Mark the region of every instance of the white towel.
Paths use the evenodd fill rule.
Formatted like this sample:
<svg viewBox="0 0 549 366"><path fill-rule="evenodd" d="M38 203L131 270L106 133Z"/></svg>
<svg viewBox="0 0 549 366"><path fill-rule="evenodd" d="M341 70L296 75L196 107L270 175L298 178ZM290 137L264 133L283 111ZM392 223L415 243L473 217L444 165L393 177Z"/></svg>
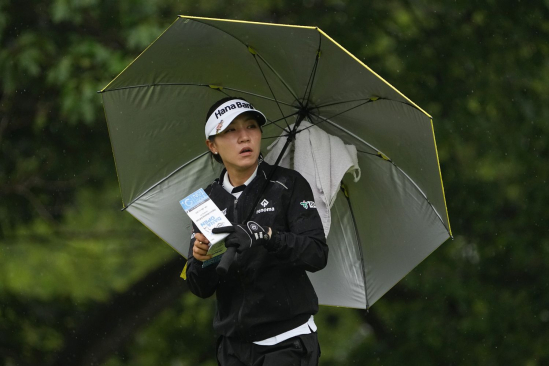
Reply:
<svg viewBox="0 0 549 366"><path fill-rule="evenodd" d="M334 203L345 172L353 173L355 182L359 180L361 172L358 163L356 146L352 145L345 145L341 139L328 133L306 121L302 121L299 127L295 142L291 143L295 146L289 146L279 164L280 166L294 169L304 176L309 183L312 189L317 209L321 218L326 237L329 233L331 221L330 209ZM281 135L288 135L284 132L266 149L270 150L264 160L270 164L274 164L287 139ZM291 165L292 157L290 153L294 149L293 160L293 168Z"/></svg>

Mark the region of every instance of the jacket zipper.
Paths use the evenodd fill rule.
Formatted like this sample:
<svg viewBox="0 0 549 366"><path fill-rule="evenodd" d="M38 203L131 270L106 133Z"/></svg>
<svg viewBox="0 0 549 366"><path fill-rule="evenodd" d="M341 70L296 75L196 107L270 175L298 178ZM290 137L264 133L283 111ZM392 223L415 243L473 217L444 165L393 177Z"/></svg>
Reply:
<svg viewBox="0 0 549 366"><path fill-rule="evenodd" d="M234 202L233 213L233 219L235 223L238 223L237 214L237 210L238 198L235 198ZM236 262L238 258L238 253L235 253L234 261Z"/></svg>
<svg viewBox="0 0 549 366"><path fill-rule="evenodd" d="M233 214L233 218L235 222L239 222L237 220L237 208L238 198L235 198L234 203Z"/></svg>
<svg viewBox="0 0 549 366"><path fill-rule="evenodd" d="M238 312L237 321L238 326L241 327L242 311L243 310L245 301L246 289L242 276L239 269L237 269L237 274L239 278L239 281L242 287L242 303ZM238 223L239 222L237 216L237 210L238 198L235 198L234 202L234 206L233 215L234 222ZM239 254L235 252L235 256L234 261L238 263L238 258ZM238 333L242 335L243 335L241 330L239 328Z"/></svg>
<svg viewBox="0 0 549 366"><path fill-rule="evenodd" d="M238 223L237 214L237 210L238 198L235 198L234 202L233 211L233 219L235 223ZM238 257L238 253L235 253L234 261L236 262Z"/></svg>

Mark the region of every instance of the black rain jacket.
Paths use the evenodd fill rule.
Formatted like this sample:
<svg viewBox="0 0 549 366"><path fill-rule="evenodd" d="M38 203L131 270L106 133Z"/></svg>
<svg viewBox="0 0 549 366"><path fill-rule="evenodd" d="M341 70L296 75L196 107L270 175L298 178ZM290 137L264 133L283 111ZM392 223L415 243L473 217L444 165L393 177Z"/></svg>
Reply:
<svg viewBox="0 0 549 366"><path fill-rule="evenodd" d="M282 333L305 323L310 316L318 313L318 298L305 271L313 272L323 269L327 263L328 249L321 220L315 206L312 191L307 181L296 171L278 167L261 197L250 219L265 227L271 227L279 232L273 237L275 245L268 250L262 246L252 247L235 256L235 261L225 276L218 276L215 270L216 264L202 268L202 262L193 258L194 233L191 239L186 275L190 289L197 296L206 298L216 293L217 301L217 310L213 325L218 334L248 342L259 341ZM232 223L242 223L246 218L263 184L274 167L261 161L256 176L237 199L223 188L222 182L225 172L204 190L221 210L226 210L226 216Z"/></svg>

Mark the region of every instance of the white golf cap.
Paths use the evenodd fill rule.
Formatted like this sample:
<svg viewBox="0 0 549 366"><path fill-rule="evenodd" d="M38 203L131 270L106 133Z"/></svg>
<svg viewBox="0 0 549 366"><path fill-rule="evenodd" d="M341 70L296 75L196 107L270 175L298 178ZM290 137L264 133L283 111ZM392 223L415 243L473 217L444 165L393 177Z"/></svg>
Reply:
<svg viewBox="0 0 549 366"><path fill-rule="evenodd" d="M240 99L234 99L226 102L221 105L215 110L212 113L209 117L205 126L205 133L206 139L221 132L237 117L241 114L247 112L252 112L256 115L259 126L266 124L266 118L261 112L257 110L247 101Z"/></svg>

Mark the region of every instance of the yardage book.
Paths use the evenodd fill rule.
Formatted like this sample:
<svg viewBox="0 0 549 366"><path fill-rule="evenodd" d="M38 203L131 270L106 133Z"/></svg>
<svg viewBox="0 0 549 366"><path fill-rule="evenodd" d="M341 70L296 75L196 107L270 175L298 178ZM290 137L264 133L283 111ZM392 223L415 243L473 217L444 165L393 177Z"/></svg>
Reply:
<svg viewBox="0 0 549 366"><path fill-rule="evenodd" d="M219 234L212 233L213 228L232 225L221 211L209 197L202 188L179 201L183 209L201 232L210 242L207 254L212 256L212 258L203 262L202 268L220 261L222 255L226 250L223 239L228 235L227 233Z"/></svg>

